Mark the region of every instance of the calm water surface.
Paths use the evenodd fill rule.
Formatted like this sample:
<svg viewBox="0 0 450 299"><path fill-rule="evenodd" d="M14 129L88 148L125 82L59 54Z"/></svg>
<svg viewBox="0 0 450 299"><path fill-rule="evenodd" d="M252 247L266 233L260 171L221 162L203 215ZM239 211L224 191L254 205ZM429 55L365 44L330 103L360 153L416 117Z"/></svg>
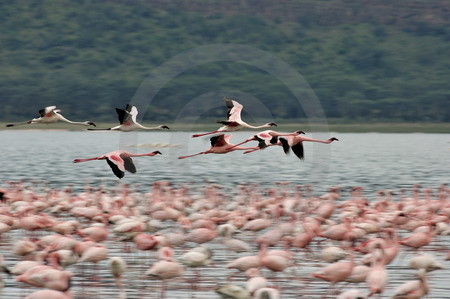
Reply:
<svg viewBox="0 0 450 299"><path fill-rule="evenodd" d="M417 183L430 187L449 182L450 148L450 134L431 134L413 133L409 134L349 133L316 133L307 136L318 139L326 139L330 136L334 136L341 140L330 145L317 143L305 143L305 161L301 161L293 155L285 156L281 147L274 147L261 151L245 155L238 151L223 155L208 154L178 161L177 156L199 152L207 149L210 145L207 137L192 139L189 132L141 132L137 133L105 132L37 131L0 131L2 170L0 177L1 181L24 179L46 180L55 188L71 183L78 187L86 182L101 182L114 185L117 181L104 160L77 164L72 163L72 159L93 157L118 149L141 153L156 150L162 151L162 156L135 158L138 173L134 175L127 173L122 182L145 186L156 180L170 180L177 183L196 182L207 180L230 186L240 182L250 182L264 184L271 184L276 181L287 181L293 184L312 184L317 191L322 191L331 186L363 186L369 192L381 189L391 189L410 186ZM237 143L251 136L251 132L233 132L232 142ZM253 141L247 146L255 146Z"/></svg>

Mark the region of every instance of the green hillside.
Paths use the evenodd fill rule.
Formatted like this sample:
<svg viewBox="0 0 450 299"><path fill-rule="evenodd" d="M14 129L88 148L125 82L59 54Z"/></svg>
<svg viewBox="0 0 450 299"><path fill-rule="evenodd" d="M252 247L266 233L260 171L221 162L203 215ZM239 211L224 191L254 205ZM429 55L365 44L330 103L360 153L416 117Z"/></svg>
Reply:
<svg viewBox="0 0 450 299"><path fill-rule="evenodd" d="M390 7L388 1L367 1L353 0L331 1L286 0L275 3L267 1L150 1L105 1L71 0L15 1L0 1L0 68L1 121L21 120L37 114L36 110L49 105L57 105L70 118L115 122L114 108L123 106L131 100L142 82L160 66L185 51L212 44L228 43L249 46L283 61L293 68L307 81L318 98L329 120L366 122L367 121L450 122L450 42L449 4L445 1L415 1ZM278 121L302 120L306 117L302 107L286 85L266 70L245 63L233 61L218 61L194 66L178 74L159 90L149 105L141 108L140 114L153 121L169 121L190 115L193 120L223 118L222 91L234 91L242 103L252 97L263 103ZM220 108L212 108L200 116L187 104L206 94L209 101L217 101Z"/></svg>

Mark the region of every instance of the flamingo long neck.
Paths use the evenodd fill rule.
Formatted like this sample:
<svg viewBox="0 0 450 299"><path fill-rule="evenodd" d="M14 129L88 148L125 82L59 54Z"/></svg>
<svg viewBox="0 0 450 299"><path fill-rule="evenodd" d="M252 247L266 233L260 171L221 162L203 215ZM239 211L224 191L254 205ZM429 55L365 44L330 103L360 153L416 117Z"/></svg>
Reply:
<svg viewBox="0 0 450 299"><path fill-rule="evenodd" d="M141 129L148 130L153 130L160 129L160 127L146 127L138 123L135 124Z"/></svg>
<svg viewBox="0 0 450 299"><path fill-rule="evenodd" d="M60 114L56 113L56 114L60 120L71 124L80 125L89 125L85 122L75 122L70 120L66 118Z"/></svg>
<svg viewBox="0 0 450 299"><path fill-rule="evenodd" d="M236 150L256 150L260 148L258 147L241 147L236 145L234 146L233 146L229 149L233 151Z"/></svg>
<svg viewBox="0 0 450 299"><path fill-rule="evenodd" d="M244 126L248 128L254 129L258 129L263 128L272 127L268 124L266 124L258 126L248 125L250 124L245 124Z"/></svg>
<svg viewBox="0 0 450 299"><path fill-rule="evenodd" d="M153 156L156 154L152 152L151 153L137 154L131 154L128 156L132 157L136 157L149 156Z"/></svg>

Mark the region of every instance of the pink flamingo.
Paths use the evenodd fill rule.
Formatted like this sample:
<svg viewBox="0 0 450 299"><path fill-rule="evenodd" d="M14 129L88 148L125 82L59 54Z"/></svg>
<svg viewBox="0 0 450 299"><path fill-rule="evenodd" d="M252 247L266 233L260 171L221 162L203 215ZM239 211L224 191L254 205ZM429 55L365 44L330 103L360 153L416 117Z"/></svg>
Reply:
<svg viewBox="0 0 450 299"><path fill-rule="evenodd" d="M146 275L162 280L161 293L161 298L165 298L166 284L166 280L182 276L184 272L184 268L180 264L173 260L173 252L172 248L168 247L162 247L159 252L160 261L159 261L152 265L152 267L145 272L145 276Z"/></svg>
<svg viewBox="0 0 450 299"><path fill-rule="evenodd" d="M254 292L261 288L267 287L268 283L267 284L267 279L262 276L261 275L260 270L256 268L249 268L245 273L248 278L249 278L246 283L246 287L247 291L251 294L254 294Z"/></svg>
<svg viewBox="0 0 450 299"><path fill-rule="evenodd" d="M227 135L221 134L210 138L211 146L208 150L191 155L178 157L178 159L183 159L203 154L208 154L212 153L217 154L224 154L232 151L239 150L247 150L256 149L253 147L251 148L247 148L235 146L229 143L230 139L231 139L231 135Z"/></svg>
<svg viewBox="0 0 450 299"><path fill-rule="evenodd" d="M136 244L136 248L143 251L147 250L151 250L155 249L158 245L159 243L154 236L143 233L139 233L133 238L133 242Z"/></svg>
<svg viewBox="0 0 450 299"><path fill-rule="evenodd" d="M296 131L292 133L281 133L271 130L267 130L260 132L238 144L234 145L235 147L246 143L252 141L258 141L258 149L263 149L269 146L278 145L282 145L279 141L279 137L284 136L296 136L300 134L306 134L302 131Z"/></svg>
<svg viewBox="0 0 450 299"><path fill-rule="evenodd" d="M435 231L431 231L427 232L420 232L411 234L410 236L406 238L399 241L400 244L409 247L416 249L416 250L420 248L429 244L432 240L434 235L435 235Z"/></svg>
<svg viewBox="0 0 450 299"><path fill-rule="evenodd" d="M226 104L228 109L227 114L227 120L223 121L220 121L217 123L221 123L225 126L220 127L218 130L206 133L192 135L192 137L197 137L223 132L228 132L237 131L243 128L256 129L269 127L274 126L278 126L274 123L267 123L263 125L259 126L253 126L248 124L241 119L241 112L244 106L235 101L227 98L224 98Z"/></svg>
<svg viewBox="0 0 450 299"><path fill-rule="evenodd" d="M289 254L289 253L280 252L276 252L268 253L267 249L268 243L263 242L262 244L261 242L261 248L258 256L260 260L261 265L275 272L282 272L287 268L292 265L292 260L286 256L290 255Z"/></svg>
<svg viewBox="0 0 450 299"><path fill-rule="evenodd" d="M34 292L26 297L24 298L27 299L73 299L72 295L70 291L63 292L55 290L47 289L45 290L41 290Z"/></svg>
<svg viewBox="0 0 450 299"><path fill-rule="evenodd" d="M338 141L338 139L334 137L331 138L327 140L320 140L309 138L304 136L296 135L298 136L280 137L279 139L281 143L286 154L290 152L289 151L291 148L292 150L297 157L303 160L304 158L304 151L303 142L305 141L312 142L316 142L328 144L332 143L334 141Z"/></svg>
<svg viewBox="0 0 450 299"><path fill-rule="evenodd" d="M43 109L39 110L39 113L40 117L38 118L34 118L28 121L19 123L10 123L5 126L10 127L21 125L30 124L45 124L54 123L60 121L66 122L71 124L80 125L91 126L91 125L95 127L96 125L92 121L78 122L74 122L67 119L60 114L61 110L57 109L56 110L56 106L48 106Z"/></svg>
<svg viewBox="0 0 450 299"><path fill-rule="evenodd" d="M410 299L419 299L427 295L429 291L429 287L427 279L425 270L421 269L418 274L418 280L409 281L401 285L396 289L392 298L397 299L401 299L405 298Z"/></svg>
<svg viewBox="0 0 450 299"><path fill-rule="evenodd" d="M107 130L120 131L127 132L137 130L146 130L165 129L169 129L169 127L165 125L160 125L156 127L146 127L138 123L136 119L138 112L137 108L135 106L127 104L125 109L116 108L116 110L120 124L120 125L111 128L103 129L87 129L90 130Z"/></svg>
<svg viewBox="0 0 450 299"><path fill-rule="evenodd" d="M387 272L385 268L384 257L384 250L378 245L373 253L373 259L371 269L367 275L366 281L369 287L370 291L369 297L375 294L381 294L384 290L388 282L388 276ZM378 250L380 252L374 252Z"/></svg>
<svg viewBox="0 0 450 299"><path fill-rule="evenodd" d="M199 244L202 244L210 241L217 237L217 232L214 230L207 228L202 228L199 228L191 230L188 234L186 240L192 242Z"/></svg>
<svg viewBox="0 0 450 299"><path fill-rule="evenodd" d="M94 274L93 279L97 280L97 275L98 269L97 271L97 266L99 262L108 258L108 247L107 249L104 245L98 244L97 245L90 247L84 251L79 260L79 262L90 262L94 264Z"/></svg>
<svg viewBox="0 0 450 299"><path fill-rule="evenodd" d="M330 286L334 286L336 283L344 281L350 276L354 267L354 257L352 252L350 262L339 262L333 263L318 271L312 274L313 277L324 280L330 282Z"/></svg>
<svg viewBox="0 0 450 299"><path fill-rule="evenodd" d="M119 179L123 178L125 174L125 170L126 170L132 173L136 173L136 168L131 157L151 156L155 156L157 154L161 154L161 152L157 151L141 154L133 154L123 150L119 150L110 152L98 157L85 159L77 159L73 160L73 163L77 163L89 161L94 160L106 160L113 172Z"/></svg>
<svg viewBox="0 0 450 299"><path fill-rule="evenodd" d="M354 289L350 289L340 294L337 298L338 299L367 299L367 295L362 292L362 291Z"/></svg>
<svg viewBox="0 0 450 299"><path fill-rule="evenodd" d="M96 242L102 242L106 240L108 236L108 231L107 227L103 224L101 223L97 223L99 224L94 224L93 226L82 229L77 231L77 234L81 236L82 237L87 237L92 240Z"/></svg>
<svg viewBox="0 0 450 299"><path fill-rule="evenodd" d="M73 275L71 272L58 270L50 266L43 265L31 268L22 274L16 277L16 281L20 282L24 282L36 287L43 287L52 289L64 292L70 288L70 280Z"/></svg>

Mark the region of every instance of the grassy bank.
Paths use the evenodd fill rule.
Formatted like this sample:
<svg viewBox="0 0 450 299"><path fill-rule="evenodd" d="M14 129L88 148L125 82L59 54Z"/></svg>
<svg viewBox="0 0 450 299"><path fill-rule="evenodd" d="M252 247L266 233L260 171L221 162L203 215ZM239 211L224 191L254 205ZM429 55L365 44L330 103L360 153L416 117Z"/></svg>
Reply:
<svg viewBox="0 0 450 299"><path fill-rule="evenodd" d="M450 133L450 123L372 123L332 124L324 125L318 124L298 123L300 124L281 124L275 129L279 131L287 131L302 130L306 132L331 131L334 132L362 132L399 133L413 133L417 132L426 133ZM27 125L10 128L6 127L4 122L0 124L0 130L73 130L75 131L86 130L85 126L75 126L62 123L46 125L39 124L35 125ZM174 124L166 123L173 131L208 131L217 129L220 126L217 124L182 124L178 123ZM97 123L97 128L107 128L118 125L117 123ZM146 124L146 126L153 126L158 124Z"/></svg>

